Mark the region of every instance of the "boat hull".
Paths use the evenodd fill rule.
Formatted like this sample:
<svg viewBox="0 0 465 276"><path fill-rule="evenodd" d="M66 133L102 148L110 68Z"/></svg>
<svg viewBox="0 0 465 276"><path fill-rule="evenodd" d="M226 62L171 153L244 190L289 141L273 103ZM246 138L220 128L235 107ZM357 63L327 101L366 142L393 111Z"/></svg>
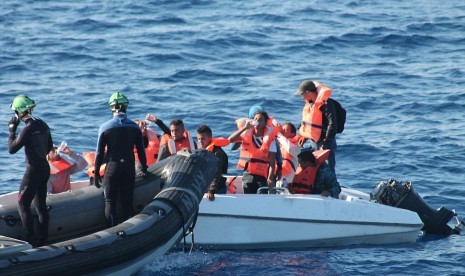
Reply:
<svg viewBox="0 0 465 276"><path fill-rule="evenodd" d="M406 210L375 203L368 201L365 196L361 198L359 192L347 190L341 194L341 199L328 198L317 195L302 195L280 194L273 195L247 194L236 194L216 195L214 201L209 201L205 198L201 201L198 219L194 234L195 245L216 249L254 249L320 247L327 247L360 244L383 244L413 242L417 239L423 224L416 213Z"/></svg>

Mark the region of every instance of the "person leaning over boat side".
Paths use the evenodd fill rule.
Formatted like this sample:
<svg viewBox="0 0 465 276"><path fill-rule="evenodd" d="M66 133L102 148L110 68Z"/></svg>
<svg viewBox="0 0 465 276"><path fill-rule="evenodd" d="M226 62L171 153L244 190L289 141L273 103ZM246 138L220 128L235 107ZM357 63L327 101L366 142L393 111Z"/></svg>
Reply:
<svg viewBox="0 0 465 276"><path fill-rule="evenodd" d="M328 100L330 97L332 90L324 85L315 81L306 80L300 83L298 90L294 94L300 95L305 102L305 105L302 112L302 120L300 128L300 133L303 137L299 141L299 145L302 146L309 138L311 142L311 147L315 150L322 148L332 150L328 162L330 167L334 172L336 163L335 156L335 151L337 147L336 139L337 125L336 111L333 102Z"/></svg>
<svg viewBox="0 0 465 276"><path fill-rule="evenodd" d="M169 127L171 135L163 134L160 144L160 148L158 160L162 160L170 156L176 154L180 150L186 148L190 150L193 150L198 148L196 143L190 135L188 131L185 131L184 125L183 121L179 119L176 119L170 122L170 127Z"/></svg>
<svg viewBox="0 0 465 276"><path fill-rule="evenodd" d="M291 122L287 122L282 125L282 129L276 138L279 143L280 149L282 156L282 178L285 178L288 183L291 183L297 169L298 165L298 160L297 156L300 152L302 148L298 145L298 141L301 136L296 133L297 131L295 126Z"/></svg>
<svg viewBox="0 0 465 276"><path fill-rule="evenodd" d="M148 127L148 124L153 123L157 124L157 125L165 134L170 135L170 130L162 121L152 114L146 114L145 120L135 120L135 123L138 124L141 129L143 137L146 154L147 162L147 166L154 164L157 160L159 155L160 147L160 142L162 135L158 135L154 129ZM141 164L138 159L137 152L135 152L136 156L137 165Z"/></svg>
<svg viewBox="0 0 465 276"><path fill-rule="evenodd" d="M58 193L65 192L71 190L70 179L71 181L71 175L85 169L88 165L87 161L80 155L74 152L67 146L59 153L57 152L57 148L58 147L54 146L47 156L48 161L50 166L50 176L48 180L47 187L48 193ZM68 156L66 157L62 157L61 154Z"/></svg>
<svg viewBox="0 0 465 276"><path fill-rule="evenodd" d="M299 155L298 153L299 166L292 182L289 187L290 193L309 194L319 194L322 196L326 197L330 196L334 198L338 198L341 191L341 189L334 172L330 169L328 164L324 161L328 158L330 150L321 150L314 152L310 150L303 150ZM319 157L317 161L315 157L315 153Z"/></svg>
<svg viewBox="0 0 465 276"><path fill-rule="evenodd" d="M113 114L113 118L101 125L99 130L95 161L95 177L94 182L96 187L100 189L100 181L104 187L105 205L105 215L108 227L116 225L116 208L119 194L123 210L123 219L125 220L133 215L133 197L136 173L135 164L134 147L136 147L141 165L140 176L147 176L147 171L146 158L141 131L139 126L127 118L126 112L129 101L123 94L117 92L111 95L108 103ZM106 167L104 176L102 182L99 172L104 158L105 154L108 160Z"/></svg>
<svg viewBox="0 0 465 276"><path fill-rule="evenodd" d="M242 181L244 193L257 193L258 188L268 186L272 191L275 187L276 183L275 170L276 147L275 138L280 129L280 125L274 128L267 126L268 114L264 111L257 111L254 116L255 126L252 126L252 120L247 120L245 125L232 134L228 139L232 143L242 140L239 161L237 167L243 169L243 176Z"/></svg>
<svg viewBox="0 0 465 276"><path fill-rule="evenodd" d="M210 185L206 194L207 199L213 201L215 198L214 194L225 194L227 190L226 183L226 179L223 175L227 174L228 166L228 157L222 148L222 146L226 146L229 144L229 140L222 138L212 138L212 132L211 128L206 125L202 124L197 129L197 140L199 148L208 150L214 154L218 161L218 172L215 178Z"/></svg>
<svg viewBox="0 0 465 276"><path fill-rule="evenodd" d="M140 127L142 134L145 150L147 162L147 167L155 163L156 163L158 156L160 144L159 135L152 129L147 127L147 123L142 120L135 120L134 122ZM134 152L136 161L136 167L140 166L140 162L137 154L137 150L135 148Z"/></svg>
<svg viewBox="0 0 465 276"><path fill-rule="evenodd" d="M25 150L26 164L26 170L24 174L19 188L18 199L18 209L22 222L25 233L25 240L35 247L44 245L47 241L48 237L48 230L49 216L46 204L47 188L47 184L50 174L50 167L46 157L48 153L53 148L53 142L49 126L42 120L31 115L36 103L25 95L18 95L13 101L10 107L15 112L15 116L11 118L8 125L9 129L8 147L10 155L16 153L24 146ZM37 239L34 236L34 227L32 214L30 209L33 199L35 202L35 206L39 220L39 235ZM25 122L25 126L20 132L16 137L16 131L18 126L21 121Z"/></svg>

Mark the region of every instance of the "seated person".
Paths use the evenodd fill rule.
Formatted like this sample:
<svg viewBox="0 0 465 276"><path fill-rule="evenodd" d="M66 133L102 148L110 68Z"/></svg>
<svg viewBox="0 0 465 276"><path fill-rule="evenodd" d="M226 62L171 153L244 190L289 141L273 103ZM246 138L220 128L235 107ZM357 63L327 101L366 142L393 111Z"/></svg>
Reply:
<svg viewBox="0 0 465 276"><path fill-rule="evenodd" d="M297 155L301 152L301 147L298 145L299 135L296 135L296 128L291 122L287 122L282 125L282 129L276 138L279 143L279 149L282 156L282 175L283 181L285 178L288 183L291 183L294 177L296 171L298 167L298 160Z"/></svg>
<svg viewBox="0 0 465 276"><path fill-rule="evenodd" d="M95 173L94 175L95 167L95 152L91 151L92 152L83 152L83 156L89 165L89 166L86 171L86 173L89 177L89 181L90 185L95 185L94 181ZM102 178L103 177L105 173L106 164L108 161L108 157L104 154L104 159L102 165L100 166L100 170L99 174Z"/></svg>
<svg viewBox="0 0 465 276"><path fill-rule="evenodd" d="M253 121L256 122L252 126L252 120L247 120L245 124L228 138L231 143L242 141L239 160L237 167L243 169L243 175L242 182L244 193L249 193L256 194L260 187L268 187L272 192L276 186L275 167L275 161L277 148L275 138L280 128L266 125L269 119L268 114L264 111L257 111L254 116Z"/></svg>
<svg viewBox="0 0 465 276"><path fill-rule="evenodd" d="M57 152L57 148L55 145L49 153L47 157L50 167L50 176L48 181L47 188L48 193L59 193L71 190L70 181L70 175L85 169L88 165L87 161L80 155L72 151L66 146L60 153ZM61 155L67 155L62 157Z"/></svg>
<svg viewBox="0 0 465 276"><path fill-rule="evenodd" d="M159 162L160 161L170 156L176 154L180 150L186 148L190 150L197 149L197 145L193 139L189 134L189 132L185 131L183 120L177 119L170 122L170 127L169 127L171 135L163 134L160 144L160 148L158 158Z"/></svg>
<svg viewBox="0 0 465 276"><path fill-rule="evenodd" d="M275 175L276 180L280 180L282 178L283 156L282 158L281 147L280 142L276 138L276 146L277 148L275 160L276 164ZM253 120L256 113L260 111L266 112L262 106L258 105L255 105L250 107L248 115L248 118L241 118L236 120L236 124L238 129L242 128L248 120ZM275 119L274 117L268 114L268 118L266 124L269 128L278 130L281 126ZM235 150L240 148L241 144L241 140L239 140L232 144L231 150Z"/></svg>
<svg viewBox="0 0 465 276"><path fill-rule="evenodd" d="M341 191L341 189L334 172L325 161L329 157L330 150L320 150L313 152L309 150L303 150L298 156L299 166L292 182L289 187L290 192L294 194L319 194L322 196L326 197L330 196L334 198L338 198Z"/></svg>
<svg viewBox="0 0 465 276"><path fill-rule="evenodd" d="M224 138L212 138L212 130L206 125L200 125L197 129L197 139L198 145L200 149L206 149L210 151L214 154L218 161L218 174L210 185L208 189L207 195L207 199L214 201L214 194L225 194L227 190L226 183L226 179L223 175L227 174L228 166L228 156L221 147L229 144L228 140Z"/></svg>
<svg viewBox="0 0 465 276"><path fill-rule="evenodd" d="M140 127L142 134L147 162L147 167L155 163L158 157L160 144L159 137L156 132L152 129L147 127L147 123L142 120L135 120L134 122ZM136 166L140 165L138 154L136 149L134 149L134 153L136 162Z"/></svg>

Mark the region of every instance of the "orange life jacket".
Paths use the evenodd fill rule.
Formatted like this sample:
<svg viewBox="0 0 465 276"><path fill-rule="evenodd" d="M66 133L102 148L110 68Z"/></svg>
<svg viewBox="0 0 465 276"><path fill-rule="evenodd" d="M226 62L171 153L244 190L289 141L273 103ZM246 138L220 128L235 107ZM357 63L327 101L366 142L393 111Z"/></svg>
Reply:
<svg viewBox="0 0 465 276"><path fill-rule="evenodd" d="M296 170L298 166L298 160L297 156L293 156L288 150L283 143L280 143L280 150L282 158L282 175L288 175L294 172L296 172ZM296 136L287 140L291 143L295 145L298 146L297 142L299 137ZM286 140L288 138L282 137Z"/></svg>
<svg viewBox="0 0 465 276"><path fill-rule="evenodd" d="M320 109L330 97L332 90L320 83L314 81L317 91L317 97L313 105L307 101L303 109L302 116L302 120L300 128L300 134L306 138L309 138L316 142L320 140L321 135L323 126L323 113L321 109Z"/></svg>
<svg viewBox="0 0 465 276"><path fill-rule="evenodd" d="M160 145L165 144L165 142L168 146L168 149L171 155L175 155L179 150L186 148L190 150L192 150L196 149L196 147L193 139L190 135L188 131L185 131L184 134L185 139L183 139L179 141L175 141L170 135L166 134L163 135L161 141Z"/></svg>
<svg viewBox="0 0 465 276"><path fill-rule="evenodd" d="M217 138L213 138L211 142L206 148L208 151L213 152L214 146L224 147L225 146L229 145L230 143L228 139L221 137Z"/></svg>
<svg viewBox="0 0 465 276"><path fill-rule="evenodd" d="M156 133L155 130L147 128L148 144L146 148L145 149L147 164L147 166L149 166L157 161L157 157L159 152L160 144L160 142ZM135 158L136 161L140 162L137 152L137 151L136 147L134 150Z"/></svg>
<svg viewBox="0 0 465 276"><path fill-rule="evenodd" d="M163 134L160 139L160 148L163 145L168 143L168 142L172 137L168 134Z"/></svg>
<svg viewBox="0 0 465 276"><path fill-rule="evenodd" d="M64 158L60 158L59 160L55 160L53 161L49 160L50 170L50 174L54 174L61 175L63 171L67 170L68 169L72 166L73 166L74 162L69 161Z"/></svg>
<svg viewBox="0 0 465 276"><path fill-rule="evenodd" d="M282 126L273 118L275 117L269 117L269 119L267 121L267 127L272 131L268 135L272 141L273 140L275 139L277 134L282 130ZM236 119L236 124L238 128L239 129L243 127L249 119L247 118L239 118L241 119Z"/></svg>
<svg viewBox="0 0 465 276"><path fill-rule="evenodd" d="M86 174L90 176L91 177L95 177L94 173L95 169L95 152L83 152L83 156L90 166L86 171ZM100 167L100 176L103 176L105 171L106 165L107 164L102 164Z"/></svg>
<svg viewBox="0 0 465 276"><path fill-rule="evenodd" d="M297 135L291 138L290 141L292 143L297 144L298 142L302 136L301 134L297 134Z"/></svg>
<svg viewBox="0 0 465 276"><path fill-rule="evenodd" d="M326 161L329 156L330 150L320 150L313 152L316 160L316 167L308 167L304 169L299 166L294 177L289 189L290 189L291 193L296 194L312 194L314 191L315 181L318 169L322 163Z"/></svg>
<svg viewBox="0 0 465 276"><path fill-rule="evenodd" d="M267 178L270 159L269 152L269 148L271 144L275 139L269 136L268 140L263 142L260 148L255 147L253 144L253 140L254 128L249 128L251 129L247 129L242 138L242 143L239 160L237 167L243 169L247 168L247 170L252 174L259 175ZM266 127L265 134L268 133L272 134L273 131ZM277 135L275 133L274 137Z"/></svg>

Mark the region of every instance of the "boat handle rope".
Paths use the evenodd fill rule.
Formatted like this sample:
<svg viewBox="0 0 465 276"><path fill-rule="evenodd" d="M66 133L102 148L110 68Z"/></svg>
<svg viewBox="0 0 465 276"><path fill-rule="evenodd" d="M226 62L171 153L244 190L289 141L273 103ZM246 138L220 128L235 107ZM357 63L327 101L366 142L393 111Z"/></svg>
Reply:
<svg viewBox="0 0 465 276"><path fill-rule="evenodd" d="M193 231L195 227L198 217L199 212L199 208L197 208L195 213L193 222L191 226L188 230L189 232L184 236L187 236L190 232L191 236L191 246L189 252L190 253L191 253L193 249L195 244L194 239L194 231ZM185 244L185 241L184 242Z"/></svg>
<svg viewBox="0 0 465 276"><path fill-rule="evenodd" d="M157 198L155 199L161 200L165 202L169 205L177 212L180 217L182 221L183 235L183 253L185 253L186 244L186 240L185 238L186 236L185 221L183 216L182 213L177 205L171 200L167 198Z"/></svg>
<svg viewBox="0 0 465 276"><path fill-rule="evenodd" d="M230 186L234 184L232 183L237 179L238 175L234 175L236 176L232 177L227 186L227 187L229 191Z"/></svg>

